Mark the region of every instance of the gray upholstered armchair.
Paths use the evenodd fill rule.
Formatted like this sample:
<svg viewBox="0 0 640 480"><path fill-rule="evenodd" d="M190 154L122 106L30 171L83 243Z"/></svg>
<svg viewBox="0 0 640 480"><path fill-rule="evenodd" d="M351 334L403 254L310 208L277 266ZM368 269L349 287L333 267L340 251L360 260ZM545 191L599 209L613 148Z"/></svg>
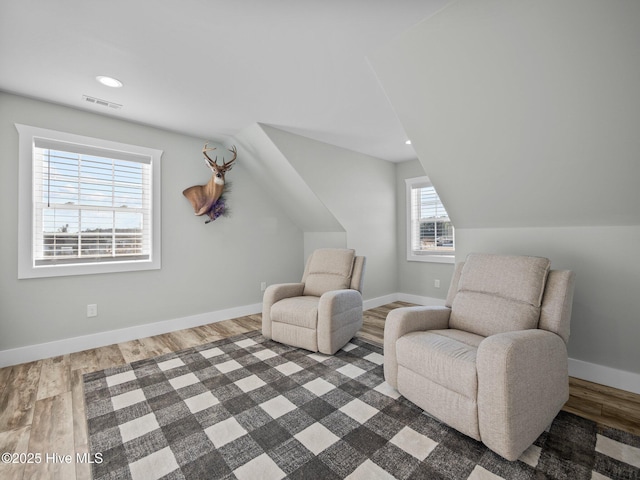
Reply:
<svg viewBox="0 0 640 480"><path fill-rule="evenodd" d="M271 285L266 290L263 297L262 332L264 336L279 342L313 351L332 355L349 341L362 326L363 301L361 295L365 262L365 257L355 255L355 251L351 249L320 249L313 252L308 258L301 282Z"/></svg>
<svg viewBox="0 0 640 480"><path fill-rule="evenodd" d="M536 257L472 254L456 267L445 305L441 307L409 307L393 310L387 316L384 334L384 378L404 396L430 414L461 432L484 443L490 449L509 460L516 460L551 423L569 397L567 345L572 304L574 276L572 272L551 270L549 259Z"/></svg>

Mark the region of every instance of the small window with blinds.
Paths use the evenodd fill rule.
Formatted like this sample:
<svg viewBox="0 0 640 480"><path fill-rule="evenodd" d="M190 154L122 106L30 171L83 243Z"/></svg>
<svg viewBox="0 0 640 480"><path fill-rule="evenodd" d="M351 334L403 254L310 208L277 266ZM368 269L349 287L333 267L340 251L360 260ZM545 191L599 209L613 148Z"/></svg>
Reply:
<svg viewBox="0 0 640 480"><path fill-rule="evenodd" d="M454 228L444 207L435 189L427 177L419 177L406 180L407 198L407 259L420 261L453 262L455 254L455 235Z"/></svg>
<svg viewBox="0 0 640 480"><path fill-rule="evenodd" d="M28 199L32 209L21 208L20 221L26 226L18 229L29 240L20 246L31 245L29 253L20 253L19 278L137 270L159 268L159 189L160 151L30 127L17 125L21 143L21 177L30 178L30 190L21 181L21 198Z"/></svg>

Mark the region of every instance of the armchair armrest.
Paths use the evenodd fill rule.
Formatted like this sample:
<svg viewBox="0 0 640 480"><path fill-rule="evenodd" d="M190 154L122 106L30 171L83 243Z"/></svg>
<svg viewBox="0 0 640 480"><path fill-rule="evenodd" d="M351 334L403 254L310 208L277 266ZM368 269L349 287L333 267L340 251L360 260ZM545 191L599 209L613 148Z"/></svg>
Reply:
<svg viewBox="0 0 640 480"><path fill-rule="evenodd" d="M271 308L275 303L285 298L300 296L302 295L304 288L304 283L286 283L282 284L276 284L268 286L263 295L262 320L262 334L267 338L272 338L271 329L271 320L270 316Z"/></svg>
<svg viewBox="0 0 640 480"><path fill-rule="evenodd" d="M386 382L397 389L397 376L398 368L396 352L396 341L402 336L410 332L419 331L448 328L448 324L451 311L450 307L430 306L419 306L415 307L406 307L395 309L389 312L385 321L384 336L384 374Z"/></svg>
<svg viewBox="0 0 640 480"><path fill-rule="evenodd" d="M326 292L321 296L318 305L318 315L317 334L318 350L324 353L333 354L349 340L362 326L363 300L360 292L353 289L342 289Z"/></svg>
<svg viewBox="0 0 640 480"><path fill-rule="evenodd" d="M553 332L536 329L502 333L488 337L480 343L477 353L478 395L478 415L480 435L484 444L509 460L515 460L544 430L552 421L569 397L568 374L568 356L566 346L562 338Z"/></svg>

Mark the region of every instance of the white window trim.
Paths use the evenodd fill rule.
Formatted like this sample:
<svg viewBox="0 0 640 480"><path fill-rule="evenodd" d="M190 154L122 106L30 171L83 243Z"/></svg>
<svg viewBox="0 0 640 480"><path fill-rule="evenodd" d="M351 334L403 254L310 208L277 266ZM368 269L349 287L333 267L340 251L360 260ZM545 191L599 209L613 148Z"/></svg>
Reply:
<svg viewBox="0 0 640 480"><path fill-rule="evenodd" d="M19 158L18 239L18 278L21 279L107 273L161 269L161 157L164 151L155 149L127 144L31 126L15 124L19 134ZM42 138L120 152L126 152L151 158L152 198L151 224L152 244L149 260L112 261L103 263L69 264L34 266L33 253L33 158L34 138Z"/></svg>
<svg viewBox="0 0 640 480"><path fill-rule="evenodd" d="M425 186L432 185L430 179L426 176L405 179L406 189L406 202L405 206L406 214L406 243L407 261L455 264L455 252L451 253L440 253L436 252L417 255L413 253L411 242L411 221L412 223L411 214L412 201L411 198L411 190L419 185Z"/></svg>

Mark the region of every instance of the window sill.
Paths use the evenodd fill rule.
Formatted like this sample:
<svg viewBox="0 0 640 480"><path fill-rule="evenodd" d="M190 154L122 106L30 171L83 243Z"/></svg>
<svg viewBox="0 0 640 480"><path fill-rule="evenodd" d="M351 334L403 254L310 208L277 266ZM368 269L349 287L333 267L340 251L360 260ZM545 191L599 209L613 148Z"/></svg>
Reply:
<svg viewBox="0 0 640 480"><path fill-rule="evenodd" d="M157 270L161 268L160 259L155 260L121 261L116 261L100 263L72 264L66 264L48 265L35 267L29 266L19 266L18 279L42 278L55 277L114 273L151 270Z"/></svg>
<svg viewBox="0 0 640 480"><path fill-rule="evenodd" d="M455 263L455 255L428 255L430 254L422 255L415 255L409 254L407 257L407 261L420 262L438 263L453 264Z"/></svg>

